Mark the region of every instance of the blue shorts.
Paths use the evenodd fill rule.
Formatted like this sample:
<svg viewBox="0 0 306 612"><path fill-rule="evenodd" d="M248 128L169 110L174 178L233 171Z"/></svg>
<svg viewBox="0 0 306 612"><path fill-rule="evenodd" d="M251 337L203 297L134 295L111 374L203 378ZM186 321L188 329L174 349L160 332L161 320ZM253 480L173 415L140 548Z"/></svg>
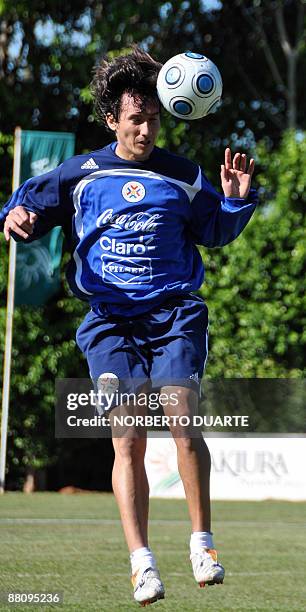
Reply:
<svg viewBox="0 0 306 612"><path fill-rule="evenodd" d="M208 353L208 309L201 297L191 294L186 294L170 298L142 315L130 317L111 315L104 311L96 308L88 313L77 332L76 340L88 363L90 376L95 382L111 377L120 387L120 392L135 393L138 388L150 380L152 388L156 389L162 386L175 385L199 389Z"/></svg>

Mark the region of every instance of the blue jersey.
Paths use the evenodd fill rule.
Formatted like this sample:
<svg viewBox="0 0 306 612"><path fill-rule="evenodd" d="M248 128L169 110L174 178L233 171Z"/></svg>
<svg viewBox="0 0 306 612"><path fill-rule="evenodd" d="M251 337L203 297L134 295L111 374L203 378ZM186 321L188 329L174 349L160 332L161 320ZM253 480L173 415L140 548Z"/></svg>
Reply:
<svg viewBox="0 0 306 612"><path fill-rule="evenodd" d="M116 155L116 142L86 155L74 156L50 172L28 180L16 190L0 214L0 229L3 229L5 218L11 208L20 205L38 215L33 234L24 242L30 242L42 236L55 226L62 226L71 250L71 259L67 272L68 282L75 295L90 302L91 306L102 305L112 314L137 314L148 310L169 297L199 289L204 279L204 267L197 245L212 247L225 245L235 239L247 224L255 208L257 197L255 190L251 190L247 199L227 198L215 191L197 164L155 146L148 160L140 162L124 160Z"/></svg>

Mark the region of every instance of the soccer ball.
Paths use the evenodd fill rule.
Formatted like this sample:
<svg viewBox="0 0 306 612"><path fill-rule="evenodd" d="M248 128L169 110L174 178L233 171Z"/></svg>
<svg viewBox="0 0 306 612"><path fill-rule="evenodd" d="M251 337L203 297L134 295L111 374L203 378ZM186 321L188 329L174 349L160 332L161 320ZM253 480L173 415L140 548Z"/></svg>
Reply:
<svg viewBox="0 0 306 612"><path fill-rule="evenodd" d="M158 96L165 109L175 116L181 118L190 120L202 118L215 110L220 100L222 92L222 79L219 71L215 64L205 56L201 54L188 51L177 55L168 60L163 66L158 74L157 85Z"/></svg>

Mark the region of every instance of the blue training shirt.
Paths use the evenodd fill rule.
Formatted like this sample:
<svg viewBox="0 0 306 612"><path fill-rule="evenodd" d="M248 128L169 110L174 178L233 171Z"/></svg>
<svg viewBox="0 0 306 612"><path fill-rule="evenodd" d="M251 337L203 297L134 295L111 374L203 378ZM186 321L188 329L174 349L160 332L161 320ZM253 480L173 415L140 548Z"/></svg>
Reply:
<svg viewBox="0 0 306 612"><path fill-rule="evenodd" d="M137 162L125 160L116 155L116 142L100 150L72 157L50 172L28 180L16 190L0 213L0 229L2 229L9 210L18 205L39 215L32 235L23 242L30 242L42 236L55 226L62 226L71 250L71 260L66 274L69 284L75 296L89 301L92 306L101 305L114 314L133 315L147 311L170 296L198 290L204 280L204 266L196 244L211 247L222 246L234 240L248 223L257 203L257 192L252 188L247 199L227 198L215 191L197 164L155 146L148 160ZM16 240L23 240L14 234Z"/></svg>

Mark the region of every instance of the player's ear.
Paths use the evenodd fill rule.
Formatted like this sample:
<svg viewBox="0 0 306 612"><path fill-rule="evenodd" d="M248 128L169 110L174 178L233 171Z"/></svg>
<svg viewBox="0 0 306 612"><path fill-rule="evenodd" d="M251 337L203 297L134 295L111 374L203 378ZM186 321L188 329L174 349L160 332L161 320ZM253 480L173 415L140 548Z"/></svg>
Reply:
<svg viewBox="0 0 306 612"><path fill-rule="evenodd" d="M114 118L112 114L110 113L109 112L106 116L106 121L108 126L111 130L116 131L117 127L117 123Z"/></svg>

